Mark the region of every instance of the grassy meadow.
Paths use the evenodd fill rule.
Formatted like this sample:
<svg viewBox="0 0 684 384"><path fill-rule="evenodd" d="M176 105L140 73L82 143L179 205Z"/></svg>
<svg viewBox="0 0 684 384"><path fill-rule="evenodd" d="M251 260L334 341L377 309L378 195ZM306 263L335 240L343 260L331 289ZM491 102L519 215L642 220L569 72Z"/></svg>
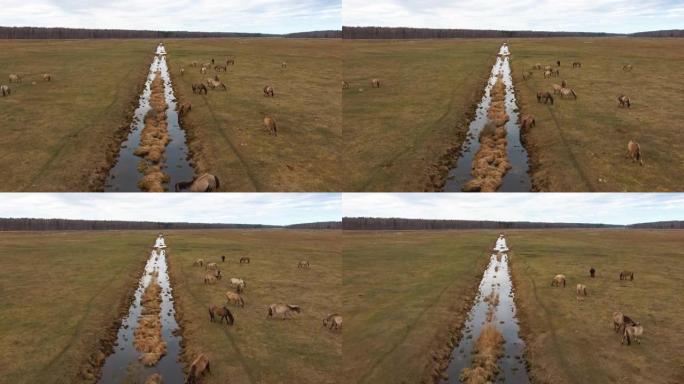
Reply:
<svg viewBox="0 0 684 384"><path fill-rule="evenodd" d="M459 149L466 136L469 120L465 115L472 114L474 105L478 102L501 42L488 39L451 39L447 40L401 40L379 41L349 40L343 42L343 77L351 87L342 91L343 139L342 151L345 171L344 191L422 191L433 188L434 183L430 176L438 174L441 161L448 151ZM381 88L371 88L371 79L380 79Z"/></svg>
<svg viewBox="0 0 684 384"><path fill-rule="evenodd" d="M341 368L342 334L323 327L322 320L328 313L343 313L340 292L342 274L341 265L341 231L271 230L233 230L225 231L170 232L165 234L177 312L181 315L186 360L192 360L197 353L204 353L210 358L212 372L202 383L224 383L228 381L238 383L311 383L322 384L339 382ZM207 309L210 304L221 305L225 302L224 292L233 291L229 280L233 277L244 279L247 285L244 293L245 307L228 306L234 315L236 323L231 327L210 322ZM273 303L299 304L303 311L290 320L267 319L267 306ZM205 268L192 266L199 257L208 262L217 262L224 277L214 285L204 285ZM311 269L297 269L299 260L309 260ZM251 263L239 265L239 259L243 256L251 257ZM226 255L225 264L220 261L220 255Z"/></svg>
<svg viewBox="0 0 684 384"><path fill-rule="evenodd" d="M126 292L137 284L154 239L155 233L146 231L129 232L109 231L85 232L0 232L0 336L0 383L69 383L82 382L78 374L81 367L98 346L98 342L118 315L120 305L125 305Z"/></svg>
<svg viewBox="0 0 684 384"><path fill-rule="evenodd" d="M215 39L169 40L166 45L176 95L182 102L192 102L192 111L183 119L184 127L189 133L191 149L198 169L218 175L222 191L340 191L343 177L339 171L339 152L342 136L341 95L341 39L274 39ZM225 83L229 90L209 90L208 95L193 95L192 84L202 82L216 75ZM228 72L217 72L212 68L204 75L200 73L200 67L191 67L191 62L210 63L213 57L217 64L225 64L226 58L235 60L235 66L228 66ZM270 135L262 123L265 115L274 117L278 127L277 137ZM274 98L264 96L263 88L270 84L276 93ZM180 75L180 68L185 68L185 75ZM280 65L287 62L287 69Z"/></svg>
<svg viewBox="0 0 684 384"><path fill-rule="evenodd" d="M681 191L684 174L684 142L680 137L684 112L681 107L684 78L677 69L684 58L684 39L608 38L564 38L560 39L514 39L509 42L513 72L519 106L524 114L535 116L537 126L526 135L526 145L531 157L533 182L538 190L549 191ZM576 91L579 98L562 100L557 94L554 106L536 103L537 91L552 91L552 83L560 84L565 79L568 86ZM626 158L628 140L634 140L640 144L645 163L642 167ZM561 60L560 76L544 80L543 71L531 69L537 63L556 66L556 60ZM617 98L621 93L630 97L632 104L630 109L618 107ZM533 76L526 81L522 79L523 71L533 71ZM623 65L633 65L633 71L623 71ZM581 68L571 68L574 61L581 62Z"/></svg>
<svg viewBox="0 0 684 384"><path fill-rule="evenodd" d="M684 232L675 230L537 230L507 232L507 242L513 251L511 256L519 318L527 348L526 355L534 382L547 383L637 383L670 384L684 381L684 359L680 352L684 347L684 340L680 335L679 321L684 315L684 303L678 292L684 282L684 251L682 247ZM620 311L643 324L644 332L641 344L621 345L621 337L613 331L612 316L613 311ZM567 275L567 288L550 288L551 279L558 273ZM582 300L576 300L575 286L579 283L587 285L588 296ZM623 269L635 272L635 281L619 281L619 274ZM596 270L596 278L589 278L589 269L593 266Z"/></svg>
<svg viewBox="0 0 684 384"><path fill-rule="evenodd" d="M147 40L0 40L0 84L11 86L11 96L0 98L0 177L3 181L2 191L87 191L103 188L103 180L97 177L103 168L107 168L119 147L112 145L130 123L129 115L135 107L154 52L155 42ZM21 83L9 83L9 74L17 74L23 78ZM50 82L42 81L43 72L53 75Z"/></svg>
<svg viewBox="0 0 684 384"><path fill-rule="evenodd" d="M345 231L343 257L343 301L346 317L343 348L344 376L349 383L406 383L429 382L433 367L432 353L446 346L450 327L458 328L464 321L489 257L487 249L491 248L498 233L494 231Z"/></svg>

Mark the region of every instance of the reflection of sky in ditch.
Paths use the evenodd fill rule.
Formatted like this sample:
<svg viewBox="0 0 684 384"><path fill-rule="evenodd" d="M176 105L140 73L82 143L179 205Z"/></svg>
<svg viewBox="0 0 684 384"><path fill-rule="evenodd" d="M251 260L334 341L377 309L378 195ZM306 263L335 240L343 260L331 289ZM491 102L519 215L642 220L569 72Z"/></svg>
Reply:
<svg viewBox="0 0 684 384"><path fill-rule="evenodd" d="M490 306L486 299L493 293L498 294L500 300L494 310L494 315L490 323L500 331L505 341L503 348L504 354L496 364L502 369L496 381L507 383L529 383L524 358L522 357L525 345L519 336L519 329L517 321L513 289L509 271L508 255L504 253L490 255L490 261L480 283L478 294L463 327L458 345L452 351L452 359L447 369L448 380L442 380L440 384L454 384L460 382L459 377L462 370L472 365L473 349L484 325L487 324L487 314ZM505 238L501 237L496 240L495 249L507 249Z"/></svg>

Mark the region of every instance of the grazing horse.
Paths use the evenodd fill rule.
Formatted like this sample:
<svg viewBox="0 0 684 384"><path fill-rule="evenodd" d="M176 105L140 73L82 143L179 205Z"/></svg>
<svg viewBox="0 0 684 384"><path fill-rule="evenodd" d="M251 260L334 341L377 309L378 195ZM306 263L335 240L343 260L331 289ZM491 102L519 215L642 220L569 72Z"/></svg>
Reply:
<svg viewBox="0 0 684 384"><path fill-rule="evenodd" d="M544 73L544 78L550 78L552 74L552 71L550 70L546 70Z"/></svg>
<svg viewBox="0 0 684 384"><path fill-rule="evenodd" d="M208 263L206 266L206 269L211 270L217 270L219 269L217 264L213 262L212 263Z"/></svg>
<svg viewBox="0 0 684 384"><path fill-rule="evenodd" d="M211 60L211 64L214 65L215 63L215 61L213 57Z"/></svg>
<svg viewBox="0 0 684 384"><path fill-rule="evenodd" d="M221 72L219 71L227 72L227 66L225 65L216 65L214 68L216 72Z"/></svg>
<svg viewBox="0 0 684 384"><path fill-rule="evenodd" d="M643 334L643 326L638 322L631 325L624 325L623 335L622 339L621 344L624 344L625 340L627 341L627 345L631 345L631 339L635 340L636 342L640 344L640 338Z"/></svg>
<svg viewBox="0 0 684 384"><path fill-rule="evenodd" d="M233 65L235 65L235 60L233 59L227 59L226 62L226 66Z"/></svg>
<svg viewBox="0 0 684 384"><path fill-rule="evenodd" d="M538 103L544 102L544 104L550 103L552 106L554 103L554 99L550 92L543 92L541 91L537 93L537 99Z"/></svg>
<svg viewBox="0 0 684 384"><path fill-rule="evenodd" d="M563 79L561 83L561 87L564 88L568 87L567 86L567 84L566 80Z"/></svg>
<svg viewBox="0 0 684 384"><path fill-rule="evenodd" d="M573 68L581 68L581 62L573 62L572 65Z"/></svg>
<svg viewBox="0 0 684 384"><path fill-rule="evenodd" d="M633 281L634 279L634 273L630 271L622 271L620 274L620 280L628 280Z"/></svg>
<svg viewBox="0 0 684 384"><path fill-rule="evenodd" d="M231 286L235 287L238 293L243 292L246 287L246 282L242 279L235 278L231 278L230 280Z"/></svg>
<svg viewBox="0 0 684 384"><path fill-rule="evenodd" d="M200 70L201 74L206 74L207 72L207 68L203 66Z"/></svg>
<svg viewBox="0 0 684 384"><path fill-rule="evenodd" d="M208 93L208 89L206 85L201 83L198 84L196 83L192 85L192 87L193 93L198 94L202 94L203 91L205 95Z"/></svg>
<svg viewBox="0 0 684 384"><path fill-rule="evenodd" d="M529 78L533 76L533 72L529 71L524 71L522 75L523 79L523 80L527 80Z"/></svg>
<svg viewBox="0 0 684 384"><path fill-rule="evenodd" d="M617 98L620 107L625 107L630 108L631 106L631 102L630 98L623 94L622 94Z"/></svg>
<svg viewBox="0 0 684 384"><path fill-rule="evenodd" d="M185 70L184 68L181 68L180 71L181 76L184 76Z"/></svg>
<svg viewBox="0 0 684 384"><path fill-rule="evenodd" d="M342 320L343 320L341 315L334 313L327 315L323 320L323 326L332 330L340 330L342 326Z"/></svg>
<svg viewBox="0 0 684 384"><path fill-rule="evenodd" d="M178 114L179 116L183 116L187 114L192 108L192 104L189 102L181 104L178 110Z"/></svg>
<svg viewBox="0 0 684 384"><path fill-rule="evenodd" d="M634 325L636 324L630 317L626 316L621 312L617 311L613 313L613 317L614 331L617 333L624 329L625 326L630 325Z"/></svg>
<svg viewBox="0 0 684 384"><path fill-rule="evenodd" d="M244 308L245 302L244 304L244 300L239 293L231 292L233 291L229 291L225 293L226 298L228 302Z"/></svg>
<svg viewBox="0 0 684 384"><path fill-rule="evenodd" d="M561 282L564 288L566 285L566 279L565 275L561 274L557 274L553 279L551 285L553 287L560 287L561 284Z"/></svg>
<svg viewBox="0 0 684 384"><path fill-rule="evenodd" d="M640 145L636 142L632 140L631 139L628 143L627 150L627 157L632 159L632 162L638 161L641 166L644 166L643 157L640 149Z"/></svg>
<svg viewBox="0 0 684 384"><path fill-rule="evenodd" d="M623 66L623 71L632 71L633 67L631 64L627 64Z"/></svg>
<svg viewBox="0 0 684 384"><path fill-rule="evenodd" d="M196 67L198 66L198 62L197 61L193 61L191 64L191 67Z"/></svg>
<svg viewBox="0 0 684 384"><path fill-rule="evenodd" d="M577 99L577 95L573 89L569 88L563 88L560 90L560 94L561 98L563 98L572 96L575 100Z"/></svg>
<svg viewBox="0 0 684 384"><path fill-rule="evenodd" d="M204 260L202 259L197 259L193 264L193 266L203 266L204 262Z"/></svg>
<svg viewBox="0 0 684 384"><path fill-rule="evenodd" d="M590 275L590 277L594 278L595 277L595 273L596 271L592 266L590 270L589 269Z"/></svg>
<svg viewBox="0 0 684 384"><path fill-rule="evenodd" d="M216 316L219 316L219 322L222 323L225 318L227 325L234 325L234 318L232 314L229 309L224 306L220 307L213 305L209 307L210 322L214 322Z"/></svg>
<svg viewBox="0 0 684 384"><path fill-rule="evenodd" d="M221 256L222 262L225 262L225 255L223 255Z"/></svg>
<svg viewBox="0 0 684 384"><path fill-rule="evenodd" d="M45 72L42 76L43 81L45 81L50 82L52 78L52 76L50 74L46 73Z"/></svg>
<svg viewBox="0 0 684 384"><path fill-rule="evenodd" d="M272 86L268 85L263 88L263 90L264 96L269 97L267 96L274 97L274 90Z"/></svg>
<svg viewBox="0 0 684 384"><path fill-rule="evenodd" d="M265 116L263 120L263 123L265 127L268 131L270 136L272 134L277 137L277 126L276 122L274 118L270 116Z"/></svg>
<svg viewBox="0 0 684 384"><path fill-rule="evenodd" d="M241 257L239 261L240 265L241 264L245 263L250 264L250 260L251 261L249 257Z"/></svg>
<svg viewBox="0 0 684 384"><path fill-rule="evenodd" d="M552 83L553 93L556 94L560 94L560 92L563 87L564 86L560 85L554 83L553 85Z"/></svg>
<svg viewBox="0 0 684 384"><path fill-rule="evenodd" d="M526 115L525 117L524 115L521 121L521 128L523 129L530 128L536 126L536 122L534 116L530 115Z"/></svg>
<svg viewBox="0 0 684 384"><path fill-rule="evenodd" d="M199 354L191 364L189 373L186 379L185 384L196 384L199 378L204 375L205 372L211 373L209 359L203 354Z"/></svg>
<svg viewBox="0 0 684 384"><path fill-rule="evenodd" d="M305 260L303 260L298 263L298 268L310 268L310 264L309 261Z"/></svg>
<svg viewBox="0 0 684 384"><path fill-rule="evenodd" d="M4 85L0 86L0 92L1 92L3 97L12 95L11 94L11 90L7 85Z"/></svg>
<svg viewBox="0 0 684 384"><path fill-rule="evenodd" d="M533 67L534 69L541 70L542 68L542 64L540 63L536 63Z"/></svg>
<svg viewBox="0 0 684 384"><path fill-rule="evenodd" d="M587 296L586 285L582 284L577 284L576 289L576 294L577 296L584 295L582 296Z"/></svg>
<svg viewBox="0 0 684 384"><path fill-rule="evenodd" d="M217 191L220 187L220 183L219 178L209 173L205 173L200 176L192 179L192 181L185 181L176 183L175 187L175 191L178 192L184 191L185 192L212 192Z"/></svg>
<svg viewBox="0 0 684 384"><path fill-rule="evenodd" d="M552 67L550 65L546 65L544 68L545 71L552 71Z"/></svg>
<svg viewBox="0 0 684 384"><path fill-rule="evenodd" d="M271 304L269 306L267 318L273 318L276 316L282 316L283 320L287 319L292 318L294 312L300 313L302 311L298 305L284 304Z"/></svg>
<svg viewBox="0 0 684 384"><path fill-rule="evenodd" d="M216 283L218 279L217 278L213 272L209 272L205 274L204 281L205 284L214 284Z"/></svg>
<svg viewBox="0 0 684 384"><path fill-rule="evenodd" d="M560 59L559 61L558 59L556 63L559 68L561 65Z"/></svg>
<svg viewBox="0 0 684 384"><path fill-rule="evenodd" d="M281 65L281 69L286 69L288 65L286 62L282 62Z"/></svg>
<svg viewBox="0 0 684 384"><path fill-rule="evenodd" d="M342 81L342 89L349 89L350 87L350 86L349 82L345 81Z"/></svg>
<svg viewBox="0 0 684 384"><path fill-rule="evenodd" d="M227 91L227 88L225 84L216 78L212 79L213 78L208 78L207 80L207 84L210 88L214 89L219 88L223 88L223 90Z"/></svg>
<svg viewBox="0 0 684 384"><path fill-rule="evenodd" d="M22 80L20 76L16 74L10 74L9 77L9 82L11 83L15 82L20 83L22 82Z"/></svg>
<svg viewBox="0 0 684 384"><path fill-rule="evenodd" d="M380 80L378 79L372 79L371 84L373 89L374 88L379 88L381 87Z"/></svg>

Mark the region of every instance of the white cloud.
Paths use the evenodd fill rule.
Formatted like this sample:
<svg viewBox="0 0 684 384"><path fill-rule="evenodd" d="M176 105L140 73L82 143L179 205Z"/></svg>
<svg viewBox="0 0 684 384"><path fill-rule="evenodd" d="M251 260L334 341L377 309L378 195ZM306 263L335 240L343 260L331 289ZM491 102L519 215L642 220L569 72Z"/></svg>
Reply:
<svg viewBox="0 0 684 384"><path fill-rule="evenodd" d="M169 222L174 221L212 223L239 223L281 225L320 221L339 221L341 217L341 194L331 193L310 194L298 193L238 193L204 194L174 194L116 193L104 194L82 193L0 193L0 217L64 218L71 219L153 221Z"/></svg>
<svg viewBox="0 0 684 384"><path fill-rule="evenodd" d="M0 26L28 26L53 27L131 29L240 32L283 33L327 29L339 29L341 25L341 0L168 0L162 1L140 0L119 0L115 1L93 0L0 0Z"/></svg>
<svg viewBox="0 0 684 384"><path fill-rule="evenodd" d="M679 0L516 0L461 0L457 1L439 0L379 0L371 2L363 0L343 0L343 26L368 26L481 29L516 30L579 31L626 33L650 30L683 28L684 24L684 8Z"/></svg>
<svg viewBox="0 0 684 384"><path fill-rule="evenodd" d="M349 217L390 217L436 219L512 221L573 222L619 224L669 220L684 220L684 194L611 193L554 193L548 194L520 193L468 194L464 193L444 194L391 194L377 193L371 194L343 194L343 215Z"/></svg>

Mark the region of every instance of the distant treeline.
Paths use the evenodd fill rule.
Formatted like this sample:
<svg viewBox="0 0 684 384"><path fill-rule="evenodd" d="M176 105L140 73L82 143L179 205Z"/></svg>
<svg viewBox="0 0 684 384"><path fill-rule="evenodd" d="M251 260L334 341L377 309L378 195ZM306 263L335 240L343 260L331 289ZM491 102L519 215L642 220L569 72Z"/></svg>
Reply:
<svg viewBox="0 0 684 384"><path fill-rule="evenodd" d="M0 39L119 39L142 38L162 39L175 38L209 38L232 37L276 37L299 38L328 38L341 37L341 31L316 31L296 33L283 35L252 33L208 32L170 31L132 30L104 29L51 28L35 27L0 27Z"/></svg>
<svg viewBox="0 0 684 384"><path fill-rule="evenodd" d="M418 219L390 218L350 217L344 217L343 222L343 230L436 230L459 229L526 229L557 228L619 228L622 226L599 224L565 223L522 222L486 221L458 220L440 220Z"/></svg>
<svg viewBox="0 0 684 384"><path fill-rule="evenodd" d="M684 37L684 30L660 30L658 31L651 31L634 33L628 36L641 37Z"/></svg>
<svg viewBox="0 0 684 384"><path fill-rule="evenodd" d="M345 26L342 30L343 38L346 39L429 39L452 38L519 38L542 37L595 37L616 36L616 34L585 32L561 32L539 31L514 31L492 30L462 29L442 29L420 28L394 27L349 27Z"/></svg>
<svg viewBox="0 0 684 384"><path fill-rule="evenodd" d="M330 221L328 222L322 222L306 223L290 225L285 228L291 229L342 229L342 221Z"/></svg>
<svg viewBox="0 0 684 384"><path fill-rule="evenodd" d="M218 224L190 223L178 222L174 223L152 222L124 221L84 220L54 219L20 218L0 218L0 231L41 231L64 230L159 230L182 229L240 229L263 228L277 228L277 226L242 224Z"/></svg>
<svg viewBox="0 0 684 384"><path fill-rule="evenodd" d="M684 229L684 221L660 221L662 222L641 223L629 225L628 228L641 229Z"/></svg>

